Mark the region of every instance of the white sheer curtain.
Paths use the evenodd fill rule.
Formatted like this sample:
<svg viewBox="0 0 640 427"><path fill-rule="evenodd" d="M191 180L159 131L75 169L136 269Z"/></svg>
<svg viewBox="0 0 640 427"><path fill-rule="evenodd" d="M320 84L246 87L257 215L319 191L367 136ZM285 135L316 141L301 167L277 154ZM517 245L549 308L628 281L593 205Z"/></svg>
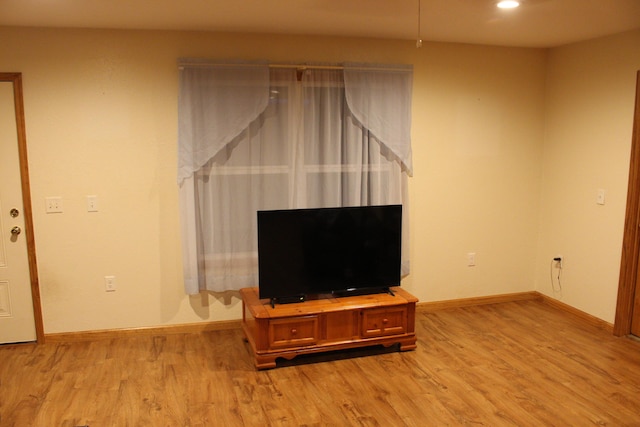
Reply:
<svg viewBox="0 0 640 427"><path fill-rule="evenodd" d="M402 128L403 135L409 135L411 86L411 69L395 70L403 78L393 83L396 88L372 90L376 95L393 93L393 97L402 99L402 106L386 106L381 110L403 111L404 124L369 106L388 101L386 99L368 100L360 92L360 116L353 114L345 90L346 72L336 67L310 67L302 72L293 67L268 69L267 102L263 105L248 92L254 90L264 97L264 84L256 81L246 82L250 89L242 88L242 95L225 99L208 90L198 90L200 84L209 89L224 81L243 82L253 71L246 63L231 67L192 65L183 60L180 73L179 140L179 174L185 290L191 295L202 290L223 291L257 285L257 253L256 214L257 210L312 207L404 204L405 218L403 232L403 274L408 274L407 175L410 171L411 151L398 142L397 131L389 146L383 140L385 132L376 133L364 126L363 122L383 123L389 119ZM219 115L226 102L239 103L232 108L242 113L247 125L236 133L218 129L243 120L229 118L230 109ZM193 135L223 135L232 135L212 149L205 138L193 143ZM369 84L353 75L349 78L358 92ZM193 152L206 153L207 161L193 161ZM181 159L184 152L194 169L190 174ZM203 112L197 110L218 102L216 107ZM382 114L383 119L375 118L375 114ZM264 74L256 73L259 80Z"/></svg>
<svg viewBox="0 0 640 427"><path fill-rule="evenodd" d="M344 69L344 77L347 103L354 116L395 154L402 163L408 174L412 176L412 157L410 132L411 126L411 107L412 79L408 78L411 70L410 66L396 66L392 68L374 67L361 64L347 64Z"/></svg>

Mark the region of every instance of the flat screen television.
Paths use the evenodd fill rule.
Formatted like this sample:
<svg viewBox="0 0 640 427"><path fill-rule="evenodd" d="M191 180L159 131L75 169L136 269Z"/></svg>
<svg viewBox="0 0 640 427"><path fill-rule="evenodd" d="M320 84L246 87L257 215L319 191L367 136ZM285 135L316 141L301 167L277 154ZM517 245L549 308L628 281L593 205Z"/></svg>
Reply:
<svg viewBox="0 0 640 427"><path fill-rule="evenodd" d="M272 304L301 301L310 296L330 293L338 296L358 293L391 292L390 287L400 285L401 265L402 205L397 205L304 209L257 211L259 286L259 298L270 298Z"/></svg>

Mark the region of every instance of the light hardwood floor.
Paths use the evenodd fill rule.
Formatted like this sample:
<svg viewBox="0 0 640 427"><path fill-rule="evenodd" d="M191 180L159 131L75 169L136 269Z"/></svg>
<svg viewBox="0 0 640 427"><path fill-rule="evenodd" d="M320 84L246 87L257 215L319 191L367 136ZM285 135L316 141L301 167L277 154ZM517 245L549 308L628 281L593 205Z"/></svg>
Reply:
<svg viewBox="0 0 640 427"><path fill-rule="evenodd" d="M12 426L324 426L443 426L448 425L525 426L640 426L640 342L627 338L619 338L573 315L536 300L432 311L419 310L416 319L418 349L410 352L380 351L362 358L362 351L296 360L269 371L255 371L249 349L240 329L184 334L146 335L82 342L0 347L0 426Z"/></svg>

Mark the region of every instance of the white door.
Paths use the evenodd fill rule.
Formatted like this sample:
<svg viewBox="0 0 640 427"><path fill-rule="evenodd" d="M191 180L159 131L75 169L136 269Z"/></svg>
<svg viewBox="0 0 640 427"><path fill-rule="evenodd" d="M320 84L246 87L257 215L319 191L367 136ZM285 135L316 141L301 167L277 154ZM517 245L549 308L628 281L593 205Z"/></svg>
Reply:
<svg viewBox="0 0 640 427"><path fill-rule="evenodd" d="M13 84L12 82L0 81L0 343L10 343L34 341L37 339L33 304L25 227L25 219L22 195L21 178Z"/></svg>

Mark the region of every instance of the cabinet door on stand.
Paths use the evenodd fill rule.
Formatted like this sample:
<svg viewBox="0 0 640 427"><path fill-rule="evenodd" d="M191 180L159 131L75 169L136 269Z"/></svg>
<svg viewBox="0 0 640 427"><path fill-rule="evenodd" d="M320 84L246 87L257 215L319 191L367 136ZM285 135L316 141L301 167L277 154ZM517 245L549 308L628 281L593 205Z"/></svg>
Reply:
<svg viewBox="0 0 640 427"><path fill-rule="evenodd" d="M398 307L389 307L377 309L368 309L362 311L363 320L362 325L362 334L363 338L402 334L406 333L407 327L407 312L403 305Z"/></svg>
<svg viewBox="0 0 640 427"><path fill-rule="evenodd" d="M287 347L288 348L293 347L313 345L318 341L318 316L313 316L295 317L291 318L275 319L269 322L269 343L271 348Z"/></svg>

